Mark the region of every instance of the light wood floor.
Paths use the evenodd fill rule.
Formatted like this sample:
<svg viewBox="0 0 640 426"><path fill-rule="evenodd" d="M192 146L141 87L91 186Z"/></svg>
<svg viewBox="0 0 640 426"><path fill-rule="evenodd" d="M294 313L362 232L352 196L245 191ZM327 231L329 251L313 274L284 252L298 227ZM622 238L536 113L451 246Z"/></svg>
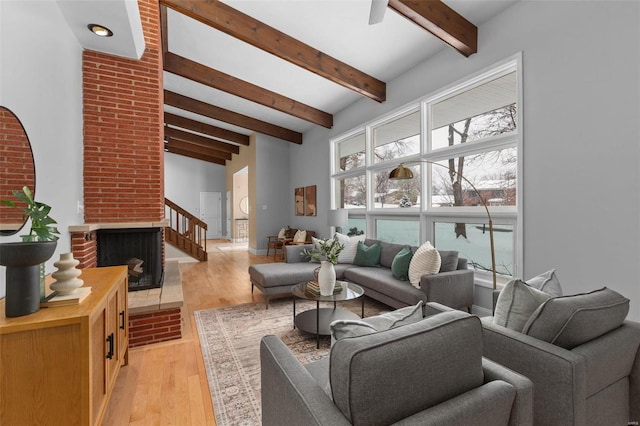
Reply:
<svg viewBox="0 0 640 426"><path fill-rule="evenodd" d="M193 318L193 312L197 310L253 302L265 302L258 289L252 295L247 266L257 263L269 263L273 261L273 256L255 256L246 251L220 251L215 247L232 245L227 240L211 240L206 243L210 259L206 262L180 264L184 293L183 320L183 335L181 339L129 349L129 365L121 368L110 403L103 421L104 426L141 425L216 425L196 327Z"/></svg>

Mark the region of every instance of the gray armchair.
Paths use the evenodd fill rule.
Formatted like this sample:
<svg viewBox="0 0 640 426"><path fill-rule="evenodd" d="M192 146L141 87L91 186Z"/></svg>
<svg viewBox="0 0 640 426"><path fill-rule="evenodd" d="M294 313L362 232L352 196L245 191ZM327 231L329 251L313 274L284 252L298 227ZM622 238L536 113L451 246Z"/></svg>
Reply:
<svg viewBox="0 0 640 426"><path fill-rule="evenodd" d="M340 339L332 346L330 357L303 366L277 336L264 336L260 349L262 389L262 425L302 424L307 425L375 425L379 424L426 425L458 424L491 425L532 425L532 385L530 380L482 357L482 332L479 318L458 311L439 314L411 324L368 335Z"/></svg>
<svg viewBox="0 0 640 426"><path fill-rule="evenodd" d="M536 425L618 425L637 424L640 419L640 324L624 320L628 310L628 300L607 288L590 293L552 298L539 307L530 318L522 331L516 331L494 324L493 317L482 318L484 355L489 358L531 379L534 384L534 421Z"/></svg>

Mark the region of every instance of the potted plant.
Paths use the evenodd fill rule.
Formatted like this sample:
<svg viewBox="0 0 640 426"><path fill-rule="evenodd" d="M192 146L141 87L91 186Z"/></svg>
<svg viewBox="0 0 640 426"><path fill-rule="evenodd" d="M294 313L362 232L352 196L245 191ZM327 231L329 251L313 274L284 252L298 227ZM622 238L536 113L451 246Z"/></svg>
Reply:
<svg viewBox="0 0 640 426"><path fill-rule="evenodd" d="M336 275L334 265L338 263L338 257L340 253L344 248L344 245L340 243L336 238L325 240L319 240L313 250L303 250L302 255L314 260L319 261L321 265L317 274L317 280L321 296L329 296L333 294L336 281Z"/></svg>
<svg viewBox="0 0 640 426"><path fill-rule="evenodd" d="M5 311L6 317L15 317L29 314L35 312L39 309L41 290L40 265L52 256L56 248L59 233L56 227L56 221L48 215L52 208L44 203L35 201L28 187L24 185L22 192L14 190L13 195L26 206L21 207L11 200L0 200L1 204L22 209L25 216L30 219L31 225L29 234L21 236L23 242L0 243L0 265L6 266L6 290Z"/></svg>

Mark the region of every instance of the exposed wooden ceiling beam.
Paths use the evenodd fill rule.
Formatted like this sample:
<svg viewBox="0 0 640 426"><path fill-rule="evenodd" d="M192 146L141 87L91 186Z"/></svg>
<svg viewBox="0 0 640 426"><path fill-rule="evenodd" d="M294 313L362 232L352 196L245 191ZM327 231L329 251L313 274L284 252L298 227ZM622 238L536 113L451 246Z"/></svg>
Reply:
<svg viewBox="0 0 640 426"><path fill-rule="evenodd" d="M165 138L175 139L193 143L209 148L232 154L239 154L239 146L211 139L206 137L181 130L165 126L164 131Z"/></svg>
<svg viewBox="0 0 640 426"><path fill-rule="evenodd" d="M334 123L332 115L279 94L224 73L168 51L164 56L164 70L188 79L251 101L307 121L330 129Z"/></svg>
<svg viewBox="0 0 640 426"><path fill-rule="evenodd" d="M165 104L234 125L290 142L298 144L302 144L302 134L282 127L278 126L222 108L191 98L170 91L164 90L164 100Z"/></svg>
<svg viewBox="0 0 640 426"><path fill-rule="evenodd" d="M226 166L226 160L214 157L201 154L194 153L190 151L172 147L165 143L165 150L168 152L188 157L221 165Z"/></svg>
<svg viewBox="0 0 640 426"><path fill-rule="evenodd" d="M245 146L249 146L250 140L249 136L211 125L166 112L164 114L164 120L165 124L190 130L200 133L208 135L215 138L236 143Z"/></svg>
<svg viewBox="0 0 640 426"><path fill-rule="evenodd" d="M168 51L168 27L167 10L166 6L160 5L160 20L161 31L160 33L161 41L162 55L166 54Z"/></svg>
<svg viewBox="0 0 640 426"><path fill-rule="evenodd" d="M389 0L388 6L425 29L451 46L467 57L477 52L477 27L456 12L440 0Z"/></svg>
<svg viewBox="0 0 640 426"><path fill-rule="evenodd" d="M170 147L172 147L188 151L195 153L226 160L232 160L232 154L227 152L223 152L200 145L185 141L175 139L171 139L164 143Z"/></svg>
<svg viewBox="0 0 640 426"><path fill-rule="evenodd" d="M363 72L324 53L219 1L185 0L160 0L161 3L179 12L232 36L325 78L333 82L379 102L384 102L386 98L386 84Z"/></svg>

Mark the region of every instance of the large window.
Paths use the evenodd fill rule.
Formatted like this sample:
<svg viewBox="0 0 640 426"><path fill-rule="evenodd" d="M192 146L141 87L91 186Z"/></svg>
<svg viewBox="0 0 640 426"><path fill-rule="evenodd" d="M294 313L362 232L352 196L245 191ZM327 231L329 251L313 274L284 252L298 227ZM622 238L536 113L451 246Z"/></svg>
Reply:
<svg viewBox="0 0 640 426"><path fill-rule="evenodd" d="M476 276L481 282L491 267L486 207L490 211L493 221L497 272L506 277L519 273L522 242L519 211L522 188L521 177L521 125L522 109L519 85L519 56L467 81L428 96L363 126L346 136L332 141L334 157L332 172L334 206L351 210L350 214L365 230L368 237L391 242L416 245L428 240L441 250L457 250L477 272ZM401 164L413 171L413 179L389 180L389 172Z"/></svg>

